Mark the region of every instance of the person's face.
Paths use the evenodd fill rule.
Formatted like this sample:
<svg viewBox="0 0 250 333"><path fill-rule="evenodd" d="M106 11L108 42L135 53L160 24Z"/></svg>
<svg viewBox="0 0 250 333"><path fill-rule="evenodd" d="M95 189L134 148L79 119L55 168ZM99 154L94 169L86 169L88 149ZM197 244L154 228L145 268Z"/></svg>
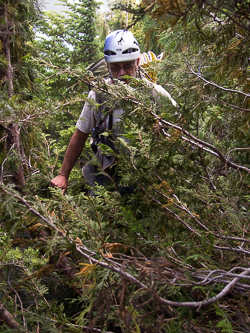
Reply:
<svg viewBox="0 0 250 333"><path fill-rule="evenodd" d="M136 77L136 73L138 69L139 65L139 60L140 59L126 62L111 63L107 63L107 65L111 74L113 78L118 79L125 82L128 80L124 79L123 80L123 76L128 75L132 77Z"/></svg>

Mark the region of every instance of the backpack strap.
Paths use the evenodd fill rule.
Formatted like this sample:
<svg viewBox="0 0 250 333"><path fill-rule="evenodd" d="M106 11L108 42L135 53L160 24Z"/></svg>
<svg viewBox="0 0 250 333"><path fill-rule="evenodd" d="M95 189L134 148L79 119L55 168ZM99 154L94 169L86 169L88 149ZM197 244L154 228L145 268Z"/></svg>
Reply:
<svg viewBox="0 0 250 333"><path fill-rule="evenodd" d="M112 130L113 124L113 110L110 110L109 115L109 119L108 130Z"/></svg>
<svg viewBox="0 0 250 333"><path fill-rule="evenodd" d="M107 130L111 131L113 126L113 110L106 110L108 109L102 106L104 102L101 97L101 94L96 92L96 100L99 105L100 105L99 110L100 118L98 122L96 124L92 134L93 142L91 145L92 150L96 155L97 149L97 144L101 141L102 143L103 136L99 135L102 133ZM107 126L107 118L109 114L108 129ZM105 114L102 113L103 109L105 112Z"/></svg>

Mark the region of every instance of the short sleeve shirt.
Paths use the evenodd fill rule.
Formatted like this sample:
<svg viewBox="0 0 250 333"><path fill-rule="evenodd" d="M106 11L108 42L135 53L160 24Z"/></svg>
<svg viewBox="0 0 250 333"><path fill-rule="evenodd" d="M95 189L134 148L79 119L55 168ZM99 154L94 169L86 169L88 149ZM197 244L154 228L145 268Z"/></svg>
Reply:
<svg viewBox="0 0 250 333"><path fill-rule="evenodd" d="M92 133L92 132L96 125L100 120L98 116L98 112L95 107L91 106L90 103L86 102L79 118L76 125L78 129L82 132L87 133ZM118 135L124 134L123 133L119 127L120 126L117 126L123 111L121 108L117 108L113 110L113 123L112 132L115 137L120 136ZM92 99L96 101L96 94L92 89L89 93L88 98ZM107 116L106 122L108 125L109 117L109 116Z"/></svg>
<svg viewBox="0 0 250 333"><path fill-rule="evenodd" d="M92 133L92 132L96 125L100 121L99 117L98 112L95 107L91 106L90 103L86 102L79 118L76 125L78 129L82 132L87 133ZM125 133L117 126L120 120L120 118L123 112L122 108L117 108L113 110L113 121L112 134L116 137ZM154 96L158 95L162 95L169 99L171 103L176 107L177 103L165 89L159 85L150 82L145 80L153 89L152 93ZM89 93L88 98L96 101L96 94L92 89ZM107 124L109 120L109 115L106 120Z"/></svg>

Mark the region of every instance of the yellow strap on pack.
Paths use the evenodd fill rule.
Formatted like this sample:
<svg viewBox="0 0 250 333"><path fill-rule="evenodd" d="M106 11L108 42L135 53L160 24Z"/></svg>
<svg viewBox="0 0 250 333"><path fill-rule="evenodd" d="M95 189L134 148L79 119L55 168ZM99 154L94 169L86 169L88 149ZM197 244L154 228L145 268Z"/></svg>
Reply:
<svg viewBox="0 0 250 333"><path fill-rule="evenodd" d="M156 70L153 66L150 65L151 62L159 62L162 60L163 56L163 51L160 55L156 56L152 51L148 51L147 53L145 52L141 54L140 55L140 66L145 70L152 80L154 82L156 82L157 79Z"/></svg>

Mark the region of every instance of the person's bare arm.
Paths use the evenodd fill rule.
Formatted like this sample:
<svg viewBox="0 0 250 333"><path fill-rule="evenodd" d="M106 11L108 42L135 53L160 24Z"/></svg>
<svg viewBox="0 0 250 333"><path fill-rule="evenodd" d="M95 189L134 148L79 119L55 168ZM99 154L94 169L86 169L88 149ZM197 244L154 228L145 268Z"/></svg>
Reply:
<svg viewBox="0 0 250 333"><path fill-rule="evenodd" d="M64 194L67 188L69 175L77 160L81 153L87 139L89 135L88 133L84 133L77 129L73 135L66 151L62 166L58 176L51 180L50 185L50 187L57 187L62 189Z"/></svg>

